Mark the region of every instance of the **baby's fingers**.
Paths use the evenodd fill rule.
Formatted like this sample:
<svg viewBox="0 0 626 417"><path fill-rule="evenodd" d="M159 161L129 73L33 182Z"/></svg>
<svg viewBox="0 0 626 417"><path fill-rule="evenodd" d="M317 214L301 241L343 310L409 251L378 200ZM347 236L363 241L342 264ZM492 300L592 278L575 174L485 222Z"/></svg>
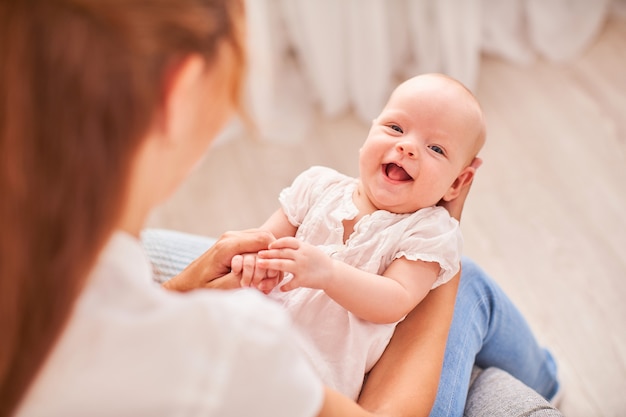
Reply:
<svg viewBox="0 0 626 417"><path fill-rule="evenodd" d="M292 249L297 250L300 246L300 241L294 237L283 237L271 243L268 247L270 249Z"/></svg>
<svg viewBox="0 0 626 417"><path fill-rule="evenodd" d="M292 249L269 249L267 250L263 250L258 253L258 261L263 260L263 261L272 260L293 260L295 257L295 251ZM262 267L266 268L265 263Z"/></svg>
<svg viewBox="0 0 626 417"><path fill-rule="evenodd" d="M294 260L297 255L298 251L301 247L301 242L291 236L286 238L282 238L272 243L267 250L263 250L258 253L259 258L266 259L279 259Z"/></svg>
<svg viewBox="0 0 626 417"><path fill-rule="evenodd" d="M294 273L295 262L291 259L283 259L277 258L265 259L259 257L257 260L257 268L259 268L270 271L274 271L289 272Z"/></svg>

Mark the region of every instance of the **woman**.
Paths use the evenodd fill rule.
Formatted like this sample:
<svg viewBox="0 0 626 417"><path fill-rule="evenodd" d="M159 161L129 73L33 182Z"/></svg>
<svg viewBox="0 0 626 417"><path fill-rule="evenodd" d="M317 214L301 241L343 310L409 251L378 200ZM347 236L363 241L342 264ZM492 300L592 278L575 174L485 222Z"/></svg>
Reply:
<svg viewBox="0 0 626 417"><path fill-rule="evenodd" d="M39 415L249 415L258 410L258 415L314 415L323 402L335 405L332 393L326 394L296 350L282 312L257 297L199 294L183 298L154 286L137 237L149 210L169 195L193 167L234 110L243 68L242 5L240 1L194 0L43 0L2 2L0 14L2 62L0 79L2 225L0 272L2 300L0 379L0 415ZM249 241L244 240L237 246L246 250L261 249L266 243L255 236ZM285 360L273 354L278 345L284 350ZM292 395L284 401L277 395L282 391ZM268 320L254 319L261 312ZM256 350L245 350L256 341ZM240 395L251 403L238 401Z"/></svg>
<svg viewBox="0 0 626 417"><path fill-rule="evenodd" d="M199 291L181 295L153 286L147 261L137 239L147 214L179 185L235 109L243 70L242 1L210 0L8 0L0 3L0 155L0 223L0 415L195 415L368 416L374 412L398 415L427 414L435 398L458 279L433 293L402 324L388 350L372 372L360 400L362 408L322 386L299 353L285 314L255 293ZM272 236L252 231L227 235L167 286L184 291L204 284L232 286L227 270L233 255L267 248ZM450 211L459 215L462 200L456 201Z"/></svg>

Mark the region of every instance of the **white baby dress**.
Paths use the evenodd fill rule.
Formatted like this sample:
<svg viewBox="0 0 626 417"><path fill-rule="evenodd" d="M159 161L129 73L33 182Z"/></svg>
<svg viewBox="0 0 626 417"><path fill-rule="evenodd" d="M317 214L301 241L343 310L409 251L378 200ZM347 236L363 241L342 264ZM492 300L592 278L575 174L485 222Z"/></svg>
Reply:
<svg viewBox="0 0 626 417"><path fill-rule="evenodd" d="M290 223L298 227L296 238L319 247L334 258L371 273L382 274L393 260L404 256L408 259L440 263L441 271L432 289L444 283L458 273L462 244L459 224L441 207L424 208L415 213L399 214L379 210L360 218L347 241L343 242L344 231L342 221L353 218L359 213L351 198L359 180L339 173L329 168L316 166L305 171L296 178L292 185L281 192L279 200ZM376 324L362 320L343 308L321 290L305 288L299 288L288 292L275 289L269 296L286 306L306 341L305 350L325 384L354 399L358 397L364 376L376 363L389 341L397 323L387 324Z"/></svg>

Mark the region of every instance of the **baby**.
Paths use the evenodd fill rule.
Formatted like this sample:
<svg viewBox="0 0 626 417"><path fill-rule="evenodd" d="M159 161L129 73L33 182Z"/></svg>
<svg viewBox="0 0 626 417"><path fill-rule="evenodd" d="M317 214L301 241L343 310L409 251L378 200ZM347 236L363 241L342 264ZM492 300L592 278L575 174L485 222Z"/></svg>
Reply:
<svg viewBox="0 0 626 417"><path fill-rule="evenodd" d="M434 288L450 280L459 271L462 240L459 225L438 203L453 200L473 178L475 169L472 163L485 141L485 124L480 106L470 91L457 81L441 74L426 74L409 79L396 88L381 113L374 121L359 154L359 178L348 177L329 168L313 167L299 175L292 184L279 195L281 206L262 226L277 238L266 251L232 258L232 270L241 276L242 286L256 286L284 305L309 341L305 348L324 383L353 398L358 398L364 376L378 360L388 343L397 324ZM286 273L284 283L274 288L282 273Z"/></svg>

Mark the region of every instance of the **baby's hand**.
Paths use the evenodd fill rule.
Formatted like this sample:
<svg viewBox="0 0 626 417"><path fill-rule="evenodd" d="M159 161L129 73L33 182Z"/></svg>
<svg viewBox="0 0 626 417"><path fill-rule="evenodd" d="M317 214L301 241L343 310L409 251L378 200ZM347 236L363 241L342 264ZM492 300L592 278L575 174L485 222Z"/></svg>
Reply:
<svg viewBox="0 0 626 417"><path fill-rule="evenodd" d="M268 250L260 251L256 262L257 267L285 272L289 272L293 274L293 279L281 287L281 291L288 291L299 287L303 287L319 289L325 289L328 285L333 276L333 262L331 258L320 249L312 245L298 240L292 237L286 237L277 240L271 243Z"/></svg>
<svg viewBox="0 0 626 417"><path fill-rule="evenodd" d="M257 254L253 253L235 255L231 261L231 271L240 277L240 283L241 287L254 287L260 290L266 294L270 292L282 279L282 275L279 271L262 268L257 265Z"/></svg>

